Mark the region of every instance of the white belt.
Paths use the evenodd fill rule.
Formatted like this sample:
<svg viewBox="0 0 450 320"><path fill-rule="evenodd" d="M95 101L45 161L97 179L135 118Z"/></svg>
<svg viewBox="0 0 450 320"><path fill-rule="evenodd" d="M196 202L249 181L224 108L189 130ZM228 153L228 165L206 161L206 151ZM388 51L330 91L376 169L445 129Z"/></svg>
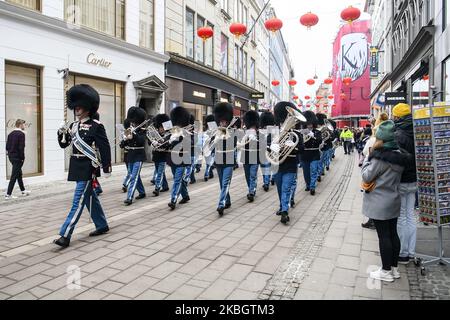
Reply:
<svg viewBox="0 0 450 320"><path fill-rule="evenodd" d="M303 150L308 151L317 151L321 149L317 148L306 148Z"/></svg>
<svg viewBox="0 0 450 320"><path fill-rule="evenodd" d="M124 149L129 150L142 150L146 148L144 147L127 147Z"/></svg>

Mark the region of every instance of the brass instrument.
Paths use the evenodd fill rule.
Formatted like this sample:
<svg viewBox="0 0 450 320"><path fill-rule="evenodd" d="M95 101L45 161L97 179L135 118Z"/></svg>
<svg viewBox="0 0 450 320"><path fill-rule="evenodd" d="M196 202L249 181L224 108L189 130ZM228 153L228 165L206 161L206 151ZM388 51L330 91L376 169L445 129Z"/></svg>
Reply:
<svg viewBox="0 0 450 320"><path fill-rule="evenodd" d="M67 93L69 86L69 68L65 68L67 69L58 70L59 73L63 73L64 87L64 118L63 123L60 127L58 131L58 133L62 135L61 143L65 144L67 141L65 136L69 133L72 122L68 122L67 117L68 112L67 111L68 108Z"/></svg>
<svg viewBox="0 0 450 320"><path fill-rule="evenodd" d="M235 125L239 118L240 117L234 117L228 127L219 127L215 130L211 130L208 134L208 138L205 142L203 148L203 153L205 157L209 157L214 149L218 141L222 140L226 140L230 138L231 134L230 129Z"/></svg>
<svg viewBox="0 0 450 320"><path fill-rule="evenodd" d="M241 142L238 143L237 147L238 149L242 149L253 141L258 142L257 134L256 130L248 130L244 136Z"/></svg>
<svg viewBox="0 0 450 320"><path fill-rule="evenodd" d="M326 119L324 121L325 125L323 126L319 129L321 133L322 137L322 144L320 145L320 149L321 151L329 139L331 139L331 135L334 130L334 128L330 122Z"/></svg>
<svg viewBox="0 0 450 320"><path fill-rule="evenodd" d="M275 145L279 145L280 147L279 151L273 150L267 151L266 154L267 160L273 165L277 166L285 162L288 157L295 148L296 148L300 141L298 134L292 131L298 123L303 122L307 122L307 120L299 111L292 109L294 108L287 107L288 115L280 130L279 136L275 138L272 144Z"/></svg>

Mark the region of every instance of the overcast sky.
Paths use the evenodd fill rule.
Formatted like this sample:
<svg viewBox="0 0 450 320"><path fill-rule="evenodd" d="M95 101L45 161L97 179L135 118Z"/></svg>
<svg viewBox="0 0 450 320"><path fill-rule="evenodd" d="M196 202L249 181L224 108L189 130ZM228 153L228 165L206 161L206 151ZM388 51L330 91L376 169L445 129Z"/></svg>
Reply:
<svg viewBox="0 0 450 320"><path fill-rule="evenodd" d="M317 74L320 81L327 77L332 67L332 44L342 22L340 16L341 11L345 8L351 5L357 7L363 11L366 0L271 0L271 4L275 8L277 16L283 21L284 25L282 31L284 39L287 44L295 71L296 79L299 83L296 88L296 93L303 97L308 94L314 96L316 90L318 86L310 87L306 85L306 80L314 76L317 68ZM310 11L319 16L319 23L310 30L300 24L300 17Z"/></svg>

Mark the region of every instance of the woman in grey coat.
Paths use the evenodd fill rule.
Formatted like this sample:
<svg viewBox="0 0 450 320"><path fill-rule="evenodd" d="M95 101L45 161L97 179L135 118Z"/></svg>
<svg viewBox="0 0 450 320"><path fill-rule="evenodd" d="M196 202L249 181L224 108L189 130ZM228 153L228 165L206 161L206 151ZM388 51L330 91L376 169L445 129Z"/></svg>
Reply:
<svg viewBox="0 0 450 320"><path fill-rule="evenodd" d="M371 273L371 278L388 282L393 282L395 278L401 278L398 269L398 262L400 250L400 240L397 231L397 221L400 214L401 201L399 190L402 174L410 159L410 155L400 152L395 141L395 124L391 121L385 121L378 129L376 136L377 140L370 155L366 159L362 168L362 178L365 183L370 183L375 182L376 186L374 191L364 193L363 206L363 212L368 218L373 219L379 237L380 251L383 267L379 270Z"/></svg>

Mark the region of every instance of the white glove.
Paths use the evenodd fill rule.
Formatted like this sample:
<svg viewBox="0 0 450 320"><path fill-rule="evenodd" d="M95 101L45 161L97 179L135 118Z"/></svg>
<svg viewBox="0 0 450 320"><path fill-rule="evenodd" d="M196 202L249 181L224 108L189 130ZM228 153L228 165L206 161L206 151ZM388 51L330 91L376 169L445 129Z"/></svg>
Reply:
<svg viewBox="0 0 450 320"><path fill-rule="evenodd" d="M106 173L105 175L104 173L104 178L108 179L111 178L111 173Z"/></svg>
<svg viewBox="0 0 450 320"><path fill-rule="evenodd" d="M285 143L287 147L291 147L296 145L295 144L292 140L287 140L289 141L285 141L287 142Z"/></svg>
<svg viewBox="0 0 450 320"><path fill-rule="evenodd" d="M304 135L308 135L311 131L308 129L303 129L299 131L301 132L300 133Z"/></svg>
<svg viewBox="0 0 450 320"><path fill-rule="evenodd" d="M279 153L281 148L279 144L272 144L270 147L271 150L276 153Z"/></svg>
<svg viewBox="0 0 450 320"><path fill-rule="evenodd" d="M169 142L172 143L177 141L178 139L178 137L173 135L170 137L170 138Z"/></svg>
<svg viewBox="0 0 450 320"><path fill-rule="evenodd" d="M310 133L306 134L312 138L316 137L315 136L313 132L308 132Z"/></svg>

